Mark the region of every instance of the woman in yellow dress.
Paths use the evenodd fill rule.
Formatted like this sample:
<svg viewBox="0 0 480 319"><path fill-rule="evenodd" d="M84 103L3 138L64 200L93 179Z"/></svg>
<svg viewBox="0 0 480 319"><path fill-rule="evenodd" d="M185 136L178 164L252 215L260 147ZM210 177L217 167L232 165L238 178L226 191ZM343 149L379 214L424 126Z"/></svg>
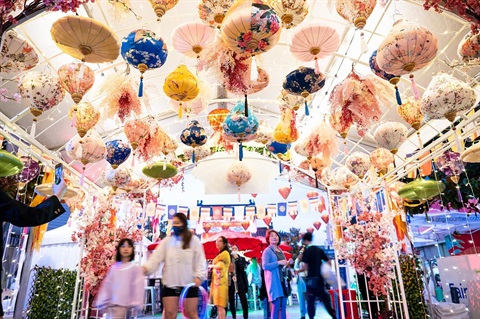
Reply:
<svg viewBox="0 0 480 319"><path fill-rule="evenodd" d="M210 289L210 297L213 304L217 307L218 313L218 319L226 319L226 309L228 302L228 271L231 261L231 257L228 248L228 242L225 237L221 236L216 241L216 246L219 251L218 255L214 258L212 265L208 266L213 269L212 276L212 281Z"/></svg>

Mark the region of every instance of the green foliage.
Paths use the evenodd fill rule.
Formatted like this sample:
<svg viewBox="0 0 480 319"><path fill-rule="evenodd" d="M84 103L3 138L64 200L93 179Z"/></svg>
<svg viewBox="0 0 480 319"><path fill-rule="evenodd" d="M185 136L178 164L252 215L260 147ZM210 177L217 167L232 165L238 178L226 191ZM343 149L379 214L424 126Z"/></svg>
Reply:
<svg viewBox="0 0 480 319"><path fill-rule="evenodd" d="M28 319L43 319L47 318L54 319L70 319L71 313L76 277L76 271L72 271L67 269L53 269L49 267L43 267L35 266L35 280L31 292L28 309Z"/></svg>
<svg viewBox="0 0 480 319"><path fill-rule="evenodd" d="M416 257L409 255L400 255L399 259L402 277L405 292L409 315L410 319L426 319L427 309L423 295L423 274L421 267L420 260ZM394 287L393 291L396 291L396 287ZM395 281L393 285L396 285Z"/></svg>

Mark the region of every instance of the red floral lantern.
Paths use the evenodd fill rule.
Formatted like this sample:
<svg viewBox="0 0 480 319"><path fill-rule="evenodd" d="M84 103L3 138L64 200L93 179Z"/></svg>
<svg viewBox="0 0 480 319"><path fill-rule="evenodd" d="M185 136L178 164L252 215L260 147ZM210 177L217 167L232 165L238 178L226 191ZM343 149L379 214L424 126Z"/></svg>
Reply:
<svg viewBox="0 0 480 319"><path fill-rule="evenodd" d="M94 85L95 76L93 70L83 63L74 62L61 66L58 70L58 74L60 81L67 92L69 92L74 102L77 104L81 101L83 97L90 89Z"/></svg>
<svg viewBox="0 0 480 319"><path fill-rule="evenodd" d="M371 14L376 5L376 0L336 0L335 4L337 12L342 18L351 23L358 29L363 29L366 24L368 18Z"/></svg>

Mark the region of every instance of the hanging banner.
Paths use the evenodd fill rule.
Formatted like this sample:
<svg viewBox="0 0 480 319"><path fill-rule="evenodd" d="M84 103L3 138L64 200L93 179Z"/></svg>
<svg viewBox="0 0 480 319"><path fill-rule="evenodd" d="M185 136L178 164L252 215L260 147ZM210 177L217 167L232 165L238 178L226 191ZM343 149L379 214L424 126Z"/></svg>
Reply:
<svg viewBox="0 0 480 319"><path fill-rule="evenodd" d="M215 220L222 220L223 218L222 214L223 212L222 206L212 206L212 219Z"/></svg>
<svg viewBox="0 0 480 319"><path fill-rule="evenodd" d="M168 205L168 220L172 220L174 215L177 213L178 206L176 205Z"/></svg>
<svg viewBox="0 0 480 319"><path fill-rule="evenodd" d="M257 205L256 211L256 215L258 219L264 219L262 218L266 217L266 207L262 205Z"/></svg>
<svg viewBox="0 0 480 319"><path fill-rule="evenodd" d="M241 221L245 219L245 211L244 206L235 206L234 209L234 216L236 221Z"/></svg>
<svg viewBox="0 0 480 319"><path fill-rule="evenodd" d="M298 204L295 200L295 202L288 202L288 213L290 217L291 217L294 221L298 214Z"/></svg>
<svg viewBox="0 0 480 319"><path fill-rule="evenodd" d="M232 207L223 207L223 219L227 221L229 221L231 220L233 216L234 208Z"/></svg>
<svg viewBox="0 0 480 319"><path fill-rule="evenodd" d="M198 206L192 206L194 207L190 207L190 220L194 221L198 221L199 219L199 212L200 210Z"/></svg>
<svg viewBox="0 0 480 319"><path fill-rule="evenodd" d="M189 212L189 208L185 206L178 206L178 211L179 213L183 213L184 215L188 217Z"/></svg>
<svg viewBox="0 0 480 319"><path fill-rule="evenodd" d="M158 218L161 219L161 218L165 213L166 209L166 205L162 204L156 204L156 209L155 213Z"/></svg>
<svg viewBox="0 0 480 319"><path fill-rule="evenodd" d="M201 207L200 210L200 215L202 220L210 220L211 218L211 213L210 215L211 209L210 207Z"/></svg>
<svg viewBox="0 0 480 319"><path fill-rule="evenodd" d="M313 197L308 199L310 206L311 210L315 212L316 211L318 211L318 197Z"/></svg>
<svg viewBox="0 0 480 319"><path fill-rule="evenodd" d="M298 201L300 208L300 212L303 213L307 213L309 210L309 203L307 199L302 199L304 200L300 200Z"/></svg>
<svg viewBox="0 0 480 319"><path fill-rule="evenodd" d="M256 207L254 206L245 206L245 219L248 220L252 220L255 216L256 211Z"/></svg>
<svg viewBox="0 0 480 319"><path fill-rule="evenodd" d="M277 205L275 204L268 204L267 207L267 214L271 217L276 216L277 212Z"/></svg>
<svg viewBox="0 0 480 319"><path fill-rule="evenodd" d="M283 202L284 203L277 203L277 215L280 216L286 216L287 212L287 203Z"/></svg>

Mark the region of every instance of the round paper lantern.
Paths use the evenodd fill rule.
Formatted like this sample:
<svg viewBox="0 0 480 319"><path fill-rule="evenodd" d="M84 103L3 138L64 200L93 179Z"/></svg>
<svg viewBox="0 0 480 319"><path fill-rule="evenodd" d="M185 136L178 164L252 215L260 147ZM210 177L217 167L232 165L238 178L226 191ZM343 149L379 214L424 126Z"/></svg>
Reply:
<svg viewBox="0 0 480 319"><path fill-rule="evenodd" d="M272 8L277 14L280 18L283 27L287 29L293 28L303 22L308 13L308 4L306 0L270 0L269 4Z"/></svg>
<svg viewBox="0 0 480 319"><path fill-rule="evenodd" d="M140 81L139 92L138 96L143 96L143 74L149 69L153 69L161 67L167 59L168 53L166 45L162 38L157 38L154 32L144 29L139 29L132 32L122 40L121 51L121 55L125 61L139 70L141 74Z"/></svg>
<svg viewBox="0 0 480 319"><path fill-rule="evenodd" d="M227 12L233 4L235 0L200 0L198 6L198 11L200 19L205 23L211 27L220 28Z"/></svg>
<svg viewBox="0 0 480 319"><path fill-rule="evenodd" d="M124 132L127 138L131 145L133 150L135 150L143 140L145 138L150 134L150 128L149 123L143 120L130 119L125 122L124 127Z"/></svg>
<svg viewBox="0 0 480 319"><path fill-rule="evenodd" d="M260 1L242 0L237 0L231 7L227 13L223 22L221 32L222 38L229 49L237 53L254 55L266 52L274 46L280 40L281 28L280 20L273 9Z"/></svg>
<svg viewBox="0 0 480 319"><path fill-rule="evenodd" d="M165 94L172 99L180 102L179 112L178 114L180 119L182 116L182 102L189 101L197 97L199 92L198 81L195 76L191 73L185 65L179 65L175 70L166 77L163 87Z"/></svg>
<svg viewBox="0 0 480 319"><path fill-rule="evenodd" d="M278 142L285 144L289 144L296 141L299 137L299 133L296 124L296 118L295 111L292 109L285 108L282 110L282 114L280 122L276 127L273 133L273 139Z"/></svg>
<svg viewBox="0 0 480 319"><path fill-rule="evenodd" d="M157 21L161 21L159 20L164 16L166 12L174 7L178 2L178 0L149 0L150 3L157 17Z"/></svg>
<svg viewBox="0 0 480 319"><path fill-rule="evenodd" d="M12 154L6 151L2 150L0 150L0 177L5 177L15 175L19 173L23 170L24 165L22 161L19 158Z"/></svg>
<svg viewBox="0 0 480 319"><path fill-rule="evenodd" d="M464 38L459 44L458 49L458 54L462 61L466 63L480 60L480 33L476 34L468 33Z"/></svg>
<svg viewBox="0 0 480 319"><path fill-rule="evenodd" d="M232 184L237 185L238 189L240 189L241 185L245 184L246 183L251 179L252 175L250 170L246 164L244 162L240 161L234 161L227 171L227 180Z"/></svg>
<svg viewBox="0 0 480 319"><path fill-rule="evenodd" d="M213 110L207 115L207 119L212 129L216 132L222 131L223 129L223 124L226 118L230 111L228 109L224 108L218 108Z"/></svg>
<svg viewBox="0 0 480 319"><path fill-rule="evenodd" d="M401 118L407 122L413 128L418 131L424 118L424 114L421 111L421 102L413 98L409 98L404 104L398 106L397 111Z"/></svg>
<svg viewBox="0 0 480 319"><path fill-rule="evenodd" d="M126 161L131 153L131 149L128 144L123 142L122 140L117 139L115 140L107 141L105 144L106 148L106 152L105 159L112 167L114 169L118 168L118 166Z"/></svg>
<svg viewBox="0 0 480 319"><path fill-rule="evenodd" d="M360 0L350 1L340 0L336 0L335 3L337 13L344 19L349 22L353 24L357 29L363 29L366 24L368 18L371 14L376 5L376 0Z"/></svg>
<svg viewBox="0 0 480 319"><path fill-rule="evenodd" d="M284 81L282 86L287 92L295 95L299 95L306 99L309 95L314 93L320 90L324 86L325 82L325 76L321 73L316 73L314 69L306 67L299 67L299 68L289 73L286 77ZM305 99L305 115L309 115L308 105Z"/></svg>
<svg viewBox="0 0 480 319"><path fill-rule="evenodd" d="M347 167L343 166L336 169L335 168L334 174L334 178L333 182L338 186L340 186L344 187L348 189L352 186L358 183L359 180L357 176L353 173L347 168Z"/></svg>
<svg viewBox="0 0 480 319"><path fill-rule="evenodd" d="M90 90L93 85L95 80L95 76L93 70L84 64L78 63L73 62L62 66L58 70L58 75L61 83L67 92L69 92L74 102L77 104L81 101L84 95Z"/></svg>
<svg viewBox="0 0 480 319"><path fill-rule="evenodd" d="M404 20L397 20L395 24L378 49L377 54L376 61L379 67L385 72L399 76L413 72L422 68L431 62L435 58L438 48L437 39L435 35L424 27L415 23Z"/></svg>
<svg viewBox="0 0 480 319"><path fill-rule="evenodd" d="M347 137L348 133L349 130L352 124L352 123L348 121L344 121L341 116L341 113L332 113L329 118L329 122L333 129L338 132L340 136L344 139Z"/></svg>
<svg viewBox="0 0 480 319"><path fill-rule="evenodd" d="M173 165L169 163L165 163L160 161L161 162L157 162L149 164L148 164L142 168L142 173L148 177L160 180L171 178L175 176L178 172L177 168Z"/></svg>
<svg viewBox="0 0 480 319"><path fill-rule="evenodd" d="M339 150L338 140L336 136L335 132L326 122L322 122L315 127L305 140L305 145L306 153L313 156L321 154L323 158L324 157L331 157L337 154Z"/></svg>
<svg viewBox="0 0 480 319"><path fill-rule="evenodd" d="M445 190L445 186L442 182L430 180L425 180L421 178L417 178L416 180L411 182L407 184L403 187L398 190L398 195L403 198L410 200L426 200L435 196L439 194Z"/></svg>
<svg viewBox="0 0 480 319"><path fill-rule="evenodd" d="M18 90L23 99L29 104L31 112L35 118L34 120L44 112L52 108L57 105L63 100L65 93L58 78L47 73L40 73L31 71L25 74L18 88Z"/></svg>
<svg viewBox="0 0 480 319"><path fill-rule="evenodd" d="M53 23L50 32L52 39L61 50L76 59L91 63L99 63L110 62L116 60L119 54L119 46L118 39L114 32L106 25L92 18L73 15L68 15L59 19Z"/></svg>
<svg viewBox="0 0 480 319"><path fill-rule="evenodd" d="M348 169L351 171L361 179L363 178L366 173L367 173L371 166L370 157L366 154L362 152L354 152L348 156L345 163Z"/></svg>
<svg viewBox="0 0 480 319"><path fill-rule="evenodd" d="M398 84L400 80L400 76L390 74L382 70L378 65L376 60L377 58L377 50L375 50L372 54L369 60L369 63L371 71L377 76L387 81L393 85L394 85L396 94L397 103L398 105L402 105L401 98L398 88L397 84Z"/></svg>
<svg viewBox="0 0 480 319"><path fill-rule="evenodd" d="M1 48L0 55L2 58L0 62L0 73L11 73L22 72L31 69L37 65L39 61L37 53L26 40L21 37L13 30L5 31L3 45Z"/></svg>
<svg viewBox="0 0 480 319"><path fill-rule="evenodd" d="M265 145L270 144L273 140L273 130L271 126L266 122L265 121L261 121L258 129L256 134L255 141L258 143Z"/></svg>
<svg viewBox="0 0 480 319"><path fill-rule="evenodd" d="M279 94L276 98L280 105L280 108L288 108L297 111L300 107L305 101L308 103L313 99L312 95L309 95L306 99L301 96L297 95L290 94L287 90L284 89L283 88Z"/></svg>
<svg viewBox="0 0 480 319"><path fill-rule="evenodd" d="M376 149L370 153L370 161L374 166L382 175L386 174L387 171L390 164L393 164L394 160L394 157L392 153L388 150L384 148L378 148Z"/></svg>
<svg viewBox="0 0 480 319"><path fill-rule="evenodd" d="M421 104L421 111L430 119L440 119L444 117L453 122L458 112L463 112L472 108L475 104L477 97L475 91L467 84L458 80L449 74L441 73L433 77L422 97Z"/></svg>
<svg viewBox="0 0 480 319"><path fill-rule="evenodd" d="M131 174L129 169L123 166L122 167L116 168L108 168L103 172L102 177L103 181L105 185L110 186L115 190L118 188L122 188L128 186L131 180Z"/></svg>
<svg viewBox="0 0 480 319"><path fill-rule="evenodd" d="M68 114L74 125L75 126L80 137L84 137L87 132L96 125L99 119L100 115L95 109L91 103L87 102L80 102L79 104L71 107Z"/></svg>
<svg viewBox="0 0 480 319"><path fill-rule="evenodd" d="M392 154L396 154L401 144L407 139L408 135L408 130L404 124L397 122L386 122L377 127L374 133L374 139L380 146L390 150Z"/></svg>
<svg viewBox="0 0 480 319"><path fill-rule="evenodd" d="M205 158L211 155L211 151L209 147L205 146L201 146L201 147L190 148L190 147L185 149L184 152L184 157L187 159L192 159L192 162L196 162Z"/></svg>
<svg viewBox="0 0 480 319"><path fill-rule="evenodd" d="M291 144L285 144L274 141L267 146L267 147L269 151L273 154L277 155L286 154L289 150L291 146Z"/></svg>
<svg viewBox="0 0 480 319"><path fill-rule="evenodd" d="M337 51L340 45L340 37L335 29L321 24L309 24L297 29L293 35L292 39L292 43L290 47L290 51L294 57L301 61L307 62L310 61L315 60L315 70L317 74L320 72L317 60L328 56Z"/></svg>
<svg viewBox="0 0 480 319"><path fill-rule="evenodd" d="M180 53L185 55L185 56L198 59L203 53L205 48L213 43L215 37L214 34L214 30L206 25L200 22L188 22L176 28L172 35L172 47Z"/></svg>
<svg viewBox="0 0 480 319"><path fill-rule="evenodd" d="M207 136L205 130L199 123L197 120L194 120L189 123L188 127L183 130L181 134L180 139L182 143L188 146L195 147L204 145L207 141Z"/></svg>
<svg viewBox="0 0 480 319"><path fill-rule="evenodd" d="M245 114L245 106L244 102L240 101L231 109L224 122L223 128L225 135L231 140L240 142L245 141L252 140L254 137L259 125L257 118L251 110L247 110L247 117Z"/></svg>
<svg viewBox="0 0 480 319"><path fill-rule="evenodd" d="M66 152L69 157L74 160L78 160L85 165L89 163L93 163L97 162L101 160L105 157L106 151L105 144L98 133L94 130L90 130L82 139L77 134L73 137L67 143L65 147Z"/></svg>

